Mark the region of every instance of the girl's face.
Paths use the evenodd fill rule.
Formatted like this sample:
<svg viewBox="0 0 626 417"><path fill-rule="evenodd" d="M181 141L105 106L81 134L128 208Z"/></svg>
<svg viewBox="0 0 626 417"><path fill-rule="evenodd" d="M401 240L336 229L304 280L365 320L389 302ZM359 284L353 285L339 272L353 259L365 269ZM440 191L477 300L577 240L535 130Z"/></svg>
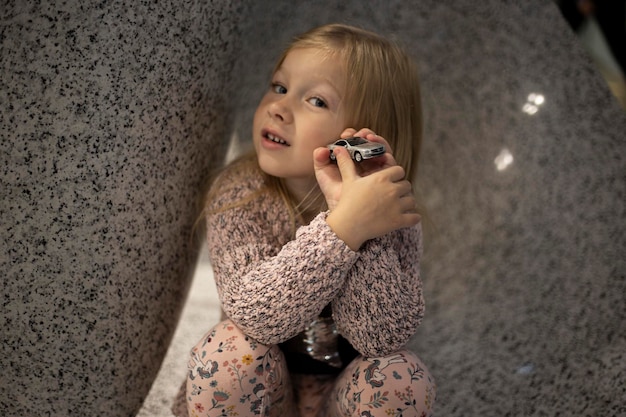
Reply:
<svg viewBox="0 0 626 417"><path fill-rule="evenodd" d="M254 115L253 130L253 141L261 169L268 174L285 179L288 188L297 197L309 191L315 183L313 164L313 150L318 147L325 146L337 139L344 129L344 108L342 100L344 93L344 67L337 55L310 48L298 48L290 51L274 75L269 89L262 99Z"/></svg>

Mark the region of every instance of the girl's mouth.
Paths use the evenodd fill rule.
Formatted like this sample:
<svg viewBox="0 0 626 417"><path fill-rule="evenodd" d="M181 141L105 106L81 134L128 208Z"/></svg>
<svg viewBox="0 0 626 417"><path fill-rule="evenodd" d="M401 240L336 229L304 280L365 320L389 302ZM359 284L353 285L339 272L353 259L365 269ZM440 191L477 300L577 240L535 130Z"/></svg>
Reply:
<svg viewBox="0 0 626 417"><path fill-rule="evenodd" d="M290 146L285 140L271 133L267 132L266 131L263 135L264 138L275 143L280 144L286 146Z"/></svg>

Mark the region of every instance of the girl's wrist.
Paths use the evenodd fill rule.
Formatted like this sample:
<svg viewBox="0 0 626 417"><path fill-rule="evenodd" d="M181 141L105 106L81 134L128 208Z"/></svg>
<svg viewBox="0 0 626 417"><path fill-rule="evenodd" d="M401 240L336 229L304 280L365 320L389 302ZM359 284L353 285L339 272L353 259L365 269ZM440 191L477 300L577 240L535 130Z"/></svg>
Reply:
<svg viewBox="0 0 626 417"><path fill-rule="evenodd" d="M342 221L341 214L336 211L331 211L326 218L326 221L328 225L338 238L342 240L350 249L356 252L360 249L365 240L360 237L358 232L353 230L348 226L350 222Z"/></svg>

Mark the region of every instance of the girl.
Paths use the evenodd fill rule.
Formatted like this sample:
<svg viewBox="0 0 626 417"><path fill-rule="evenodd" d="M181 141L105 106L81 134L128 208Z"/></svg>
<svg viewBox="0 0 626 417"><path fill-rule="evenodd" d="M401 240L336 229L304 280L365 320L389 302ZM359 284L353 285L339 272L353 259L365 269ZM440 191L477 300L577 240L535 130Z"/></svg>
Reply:
<svg viewBox="0 0 626 417"><path fill-rule="evenodd" d="M208 246L216 284L226 319L209 331L191 351L186 389L174 411L177 415L202 416L422 416L431 415L436 386L428 370L415 354L403 348L420 323L424 311L419 266L422 245L420 220L410 182L416 170L421 132L420 99L416 70L407 55L397 46L375 34L346 25L327 25L298 36L277 62L269 88L257 108L253 123L254 153L231 163L216 179L208 195L205 212L208 231ZM328 143L355 135L386 145L386 155L356 164L343 147L335 150L337 164L329 160Z"/></svg>

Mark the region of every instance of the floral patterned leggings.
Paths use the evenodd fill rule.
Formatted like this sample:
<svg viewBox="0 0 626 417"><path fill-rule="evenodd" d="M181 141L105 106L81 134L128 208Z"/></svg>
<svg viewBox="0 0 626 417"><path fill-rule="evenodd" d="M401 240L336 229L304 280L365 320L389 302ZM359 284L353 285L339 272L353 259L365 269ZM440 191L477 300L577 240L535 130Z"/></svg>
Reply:
<svg viewBox="0 0 626 417"><path fill-rule="evenodd" d="M229 319L212 328L192 350L186 386L185 402L189 417L236 416L324 417L431 416L435 397L436 387L432 376L418 357L410 351L402 350L388 356L373 358L356 357L338 376L318 375L298 375L289 373L282 352L278 346L265 346L246 336Z"/></svg>

